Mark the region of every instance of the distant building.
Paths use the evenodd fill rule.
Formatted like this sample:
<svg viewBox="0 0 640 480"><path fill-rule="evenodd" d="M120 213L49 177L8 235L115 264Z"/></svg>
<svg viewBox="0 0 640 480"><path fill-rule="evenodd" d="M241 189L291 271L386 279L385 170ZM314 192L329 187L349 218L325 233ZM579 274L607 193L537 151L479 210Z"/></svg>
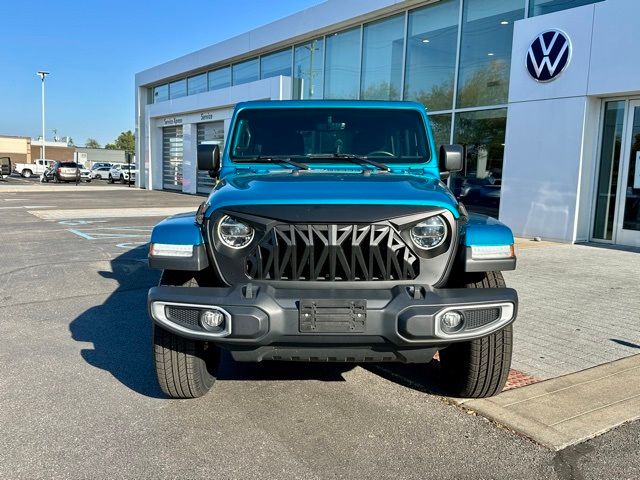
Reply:
<svg viewBox="0 0 640 480"><path fill-rule="evenodd" d="M331 0L136 74L136 151L139 162L138 186L205 195L215 186L206 172L197 171L197 144L204 142L224 143L235 103L250 100L328 99L409 100L423 103L428 108L436 145L460 143L465 151L463 170L448 179L452 191L469 209L495 216L512 228L516 235L568 242L591 241L640 247L640 63L635 56L640 49L638 29L639 0Z"/></svg>
<svg viewBox="0 0 640 480"><path fill-rule="evenodd" d="M12 164L19 163L31 163L31 137L13 136L0 136L0 157L10 157Z"/></svg>
<svg viewBox="0 0 640 480"><path fill-rule="evenodd" d="M96 163L126 163L126 152L122 150L114 150L102 148L96 148L78 147L71 145L65 141L46 141L44 145L46 158L51 160L62 161L76 161L88 167ZM42 140L23 136L16 136L0 135L0 157L9 157L14 165L18 163L32 163L39 158L43 158L42 149Z"/></svg>
<svg viewBox="0 0 640 480"><path fill-rule="evenodd" d="M116 150L100 148L76 147L77 157L77 161L89 167L95 163L125 163L126 159L125 150Z"/></svg>
<svg viewBox="0 0 640 480"><path fill-rule="evenodd" d="M59 141L45 141L44 145L46 158L51 160L62 161L75 161L75 153L76 147L70 146L67 142ZM41 158L44 158L42 150L43 144L42 139L31 139L31 161Z"/></svg>

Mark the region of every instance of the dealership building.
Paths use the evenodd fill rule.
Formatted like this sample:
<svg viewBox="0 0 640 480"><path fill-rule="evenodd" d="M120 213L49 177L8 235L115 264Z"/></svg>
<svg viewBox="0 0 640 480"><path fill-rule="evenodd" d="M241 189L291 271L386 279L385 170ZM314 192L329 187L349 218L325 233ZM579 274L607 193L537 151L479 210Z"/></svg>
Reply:
<svg viewBox="0 0 640 480"><path fill-rule="evenodd" d="M139 187L205 194L213 187L212 179L196 169L196 151L198 143L224 142L235 103L248 100L341 99L418 101L428 108L437 144L458 143L465 147L465 169L448 180L453 191L469 209L499 217L518 235L567 242L594 241L640 247L640 64L633 53L640 51L640 36L637 31L640 3L636 0L330 0L264 26L136 74L136 156L140 164Z"/></svg>

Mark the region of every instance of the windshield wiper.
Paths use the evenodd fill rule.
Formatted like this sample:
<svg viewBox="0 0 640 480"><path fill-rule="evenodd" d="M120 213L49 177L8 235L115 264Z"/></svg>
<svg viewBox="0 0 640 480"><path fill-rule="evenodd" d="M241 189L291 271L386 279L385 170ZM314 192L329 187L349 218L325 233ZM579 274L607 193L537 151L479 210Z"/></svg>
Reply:
<svg viewBox="0 0 640 480"><path fill-rule="evenodd" d="M243 163L260 162L267 163L286 164L294 167L300 170L309 170L309 166L303 163L296 162L290 158L286 157L259 156L258 156L254 157L244 158L235 158L234 161L238 163Z"/></svg>
<svg viewBox="0 0 640 480"><path fill-rule="evenodd" d="M310 154L306 156L310 158L333 159L344 159L363 166L373 166L377 168L382 171L389 172L391 171L390 167L383 163L372 160L365 156L360 156L353 154L348 154L337 153L333 154Z"/></svg>

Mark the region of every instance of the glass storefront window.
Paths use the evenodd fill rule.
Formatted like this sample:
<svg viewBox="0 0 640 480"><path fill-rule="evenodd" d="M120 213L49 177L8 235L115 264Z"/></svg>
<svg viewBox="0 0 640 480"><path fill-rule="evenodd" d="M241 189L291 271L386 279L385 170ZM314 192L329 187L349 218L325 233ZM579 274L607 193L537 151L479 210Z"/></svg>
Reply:
<svg viewBox="0 0 640 480"><path fill-rule="evenodd" d="M613 240L614 219L618 186L618 176L620 163L625 107L625 101L606 102L603 126L603 132L600 157L599 176L597 187L597 192L593 233L594 239Z"/></svg>
<svg viewBox="0 0 640 480"><path fill-rule="evenodd" d="M439 151L440 146L450 144L451 140L451 114L443 114L441 115L429 115L430 120L433 133L434 134L436 151Z"/></svg>
<svg viewBox="0 0 640 480"><path fill-rule="evenodd" d="M292 52L290 48L285 50L261 57L261 78L264 79L282 75L283 76L291 76L292 60Z"/></svg>
<svg viewBox="0 0 640 480"><path fill-rule="evenodd" d="M438 3L409 12L409 19L404 96L405 100L411 100L421 102L430 110L448 110L452 108L456 57L460 0L445 0Z"/></svg>
<svg viewBox="0 0 640 480"><path fill-rule="evenodd" d="M295 47L294 58L294 66L293 99L321 99L323 96L323 74L324 40L321 38Z"/></svg>
<svg viewBox="0 0 640 480"><path fill-rule="evenodd" d="M530 16L536 16L585 5L596 3L603 0L530 0L529 12Z"/></svg>
<svg viewBox="0 0 640 480"><path fill-rule="evenodd" d="M360 69L359 70L361 50L360 39L361 31L360 27L327 36L326 41L325 90L324 97L330 99L357 99L360 85L359 77Z"/></svg>
<svg viewBox="0 0 640 480"><path fill-rule="evenodd" d="M182 97L187 95L187 83L186 79L177 80L177 81L169 83L169 98L174 99Z"/></svg>
<svg viewBox="0 0 640 480"><path fill-rule="evenodd" d="M628 161L627 181L622 180L624 191L623 195L624 199L624 215L622 229L640 233L640 105L633 108L633 122L630 126L631 128L630 149Z"/></svg>
<svg viewBox="0 0 640 480"><path fill-rule="evenodd" d="M450 185L456 197L460 199L470 210L489 215L498 218L499 209L507 113L507 109L498 109L460 113L456 114L455 125L454 142L463 145L465 152L464 167L462 171L451 176Z"/></svg>
<svg viewBox="0 0 640 480"><path fill-rule="evenodd" d="M514 21L524 18L524 0L493 0L489 3L485 0L465 0L464 4L458 87L458 108L504 104L508 101L508 93L513 30Z"/></svg>
<svg viewBox="0 0 640 480"><path fill-rule="evenodd" d="M399 100L401 96L402 69L404 45L404 15L400 15L366 25L363 34L363 46L361 92L361 99L372 100Z"/></svg>
<svg viewBox="0 0 640 480"><path fill-rule="evenodd" d="M258 58L256 58L240 63L232 65L232 81L233 85L237 85L251 82L259 80L260 76L260 63Z"/></svg>
<svg viewBox="0 0 640 480"><path fill-rule="evenodd" d="M202 74L190 77L187 80L187 87L188 95L198 94L207 91L207 73Z"/></svg>
<svg viewBox="0 0 640 480"><path fill-rule="evenodd" d="M168 84L164 84L166 85L162 85L154 87L153 92L153 102L156 103L165 101L169 99L169 88Z"/></svg>
<svg viewBox="0 0 640 480"><path fill-rule="evenodd" d="M211 92L211 90L216 90L226 88L231 86L231 67L225 67L220 69L219 69L208 72L208 88Z"/></svg>

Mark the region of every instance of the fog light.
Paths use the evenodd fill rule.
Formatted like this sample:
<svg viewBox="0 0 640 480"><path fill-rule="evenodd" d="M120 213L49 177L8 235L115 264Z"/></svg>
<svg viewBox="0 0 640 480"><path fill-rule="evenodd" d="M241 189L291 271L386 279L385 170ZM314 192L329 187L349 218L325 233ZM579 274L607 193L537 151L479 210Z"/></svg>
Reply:
<svg viewBox="0 0 640 480"><path fill-rule="evenodd" d="M203 327L207 328L211 328L215 329L221 327L224 322L225 318L224 314L222 312L213 310L206 310L201 313L200 318L200 322Z"/></svg>
<svg viewBox="0 0 640 480"><path fill-rule="evenodd" d="M448 311L440 318L441 326L442 330L447 333L452 333L460 330L462 327L464 317L460 312L456 311Z"/></svg>

